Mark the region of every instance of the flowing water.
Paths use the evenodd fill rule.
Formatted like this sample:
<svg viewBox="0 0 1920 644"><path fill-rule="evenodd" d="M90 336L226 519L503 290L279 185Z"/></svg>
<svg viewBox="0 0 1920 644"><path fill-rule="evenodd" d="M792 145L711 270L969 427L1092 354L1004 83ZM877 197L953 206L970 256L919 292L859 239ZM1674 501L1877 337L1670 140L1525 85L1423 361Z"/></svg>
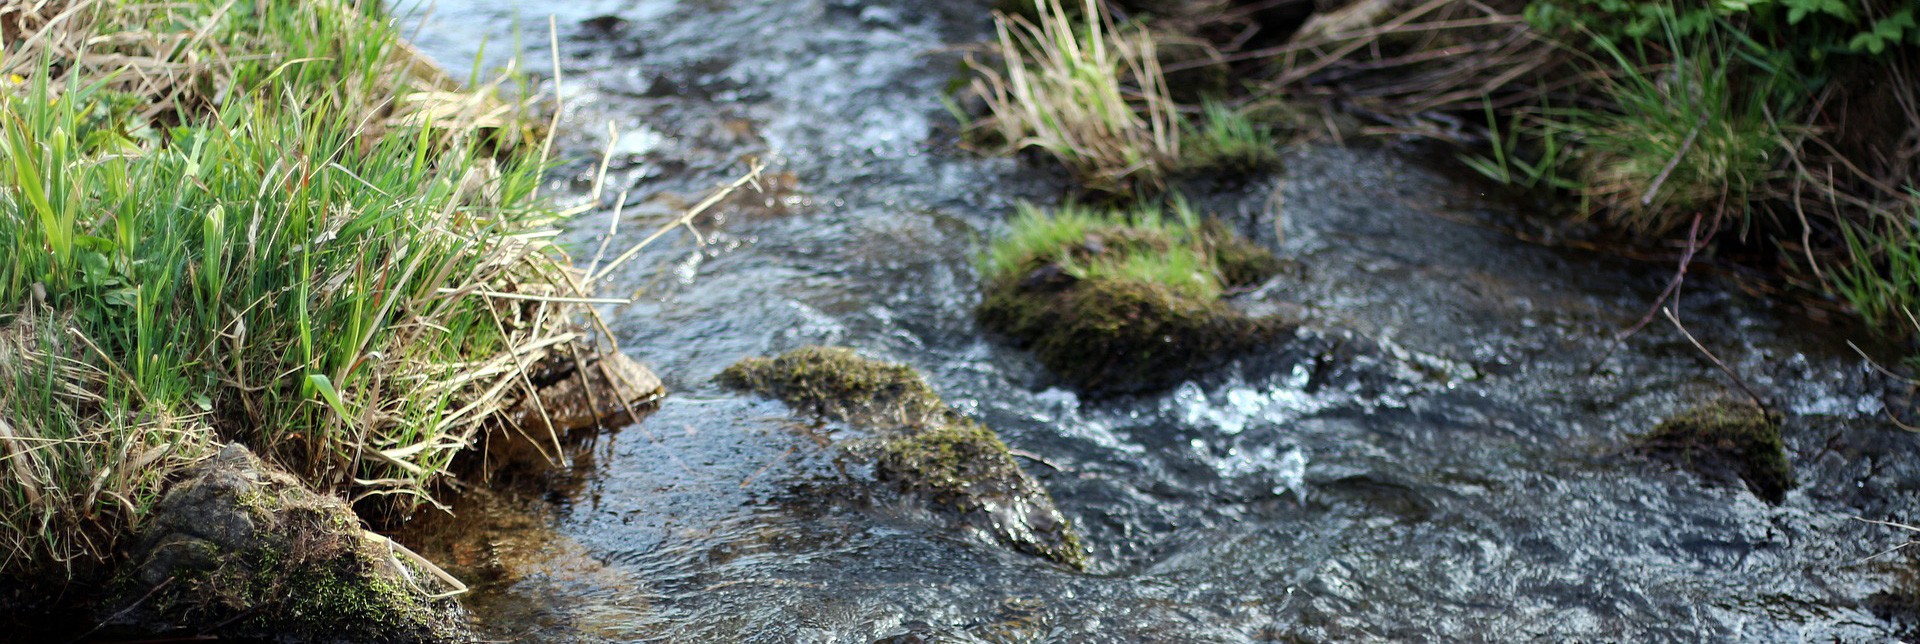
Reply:
<svg viewBox="0 0 1920 644"><path fill-rule="evenodd" d="M740 195L616 269L607 294L636 300L604 311L624 350L655 367L674 392L649 419L582 445L572 468L538 476L539 494L474 495L430 549L477 585L468 602L493 637L533 641L625 642L1614 640L1888 641L1907 627L1875 606L1896 583L1888 558L1861 560L1899 541L1895 532L1851 517L1913 519L1920 504L1920 439L1882 421L1885 382L1842 342L1852 330L1758 302L1696 275L1680 304L1688 329L1788 417L1784 432L1800 484L1780 506L1633 453L1630 437L1730 382L1664 320L1618 345L1609 339L1647 311L1672 268L1531 245L1494 229L1517 222L1515 211L1415 155L1388 147L1296 146L1276 177L1189 191L1196 201L1277 250L1294 267L1239 303L1311 319L1303 338L1157 396L1091 401L1052 384L1031 358L986 336L969 317L979 286L971 259L1021 200L1057 203L1069 184L1035 165L959 152L940 97L959 72L961 48L991 36L983 0L642 0L556 3L438 0L415 41L463 77L486 39L485 69L518 54L534 69L548 66L547 15L555 12L565 99L556 194L583 201L610 125L619 130L603 199L571 231L582 265L592 262L620 192L628 195L608 257L634 243L757 156L770 162L765 192ZM830 446L849 430L796 419L780 404L717 389L708 379L734 360L817 342L917 366L953 405L1000 432L1083 532L1095 562L1078 573L961 534L870 483L871 473Z"/></svg>

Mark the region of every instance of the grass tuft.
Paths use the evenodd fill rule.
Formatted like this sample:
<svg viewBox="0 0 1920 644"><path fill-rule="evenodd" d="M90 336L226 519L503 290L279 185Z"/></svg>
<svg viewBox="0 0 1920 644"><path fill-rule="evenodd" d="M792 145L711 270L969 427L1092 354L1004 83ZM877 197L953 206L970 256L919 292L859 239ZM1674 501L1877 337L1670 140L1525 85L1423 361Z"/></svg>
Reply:
<svg viewBox="0 0 1920 644"><path fill-rule="evenodd" d="M536 198L543 164L506 136L512 110L483 89L460 93L407 49L384 20L355 2L148 3L78 0L11 9L0 20L11 45L0 78L21 77L0 87L0 383L0 448L8 457L0 478L0 575L39 575L112 558L115 540L138 522L168 478L219 441L242 441L316 487L377 512L404 513L428 501L450 465L516 398L532 394L525 370L576 339L585 285L548 230L560 217ZM11 35L34 34L14 50Z"/></svg>
<svg viewBox="0 0 1920 644"><path fill-rule="evenodd" d="M1279 142L1270 129L1256 122L1243 112L1214 101L1206 101L1202 106L1202 119L1184 137L1184 153L1180 162L1181 170L1189 172L1218 171L1245 174L1278 167L1281 159Z"/></svg>
<svg viewBox="0 0 1920 644"><path fill-rule="evenodd" d="M1675 51L1664 64L1650 64L1646 53L1628 54L1604 39L1597 42L1619 71L1605 78L1598 89L1614 104L1614 109L1575 112L1575 128L1583 134L1578 184L1595 209L1613 223L1650 236L1663 236L1682 228L1696 215L1730 209L1745 214L1748 197L1775 176L1774 170L1787 153L1780 145L1784 140L1769 122L1768 114L1790 114L1795 91L1736 91L1732 84L1733 55L1723 45L1706 39L1682 43L1676 36L1669 44Z"/></svg>
<svg viewBox="0 0 1920 644"><path fill-rule="evenodd" d="M990 245L980 261L987 293L975 313L983 326L1035 352L1042 364L1073 385L1096 394L1128 393L1165 387L1208 368L1236 352L1270 340L1287 328L1282 321L1249 318L1221 300L1230 288L1251 287L1272 276L1279 268L1272 254L1213 222L1206 222L1177 199L1166 209L1145 207L1131 211L1099 211L1073 204L1049 212L1023 204L1008 233Z"/></svg>
<svg viewBox="0 0 1920 644"><path fill-rule="evenodd" d="M1037 19L996 12L997 52L1004 62L1004 69L969 59L968 64L977 74L970 87L986 103L990 115L973 125L990 136L1003 152L1037 149L1058 159L1088 189L1122 194L1135 187L1157 187L1180 155L1180 123L1161 72L1152 36L1139 27L1118 25L1100 2L1086 0L1077 15L1068 12L1058 0L1039 0Z"/></svg>

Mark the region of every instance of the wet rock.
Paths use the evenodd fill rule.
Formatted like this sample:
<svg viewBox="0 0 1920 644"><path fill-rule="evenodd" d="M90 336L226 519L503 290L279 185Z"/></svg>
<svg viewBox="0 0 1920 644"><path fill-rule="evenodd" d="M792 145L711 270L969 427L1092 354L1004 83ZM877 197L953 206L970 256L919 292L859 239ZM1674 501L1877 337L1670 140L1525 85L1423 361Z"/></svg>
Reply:
<svg viewBox="0 0 1920 644"><path fill-rule="evenodd" d="M211 635L223 638L292 643L372 642L453 642L470 640L464 613L455 600L430 596L442 590L436 580L395 554L387 542L363 530L357 517L341 501L306 490L292 475L263 463L236 443L188 471L185 478L169 490L140 529L130 557L130 569L117 583L119 600L105 603L108 630L134 633Z"/></svg>
<svg viewBox="0 0 1920 644"><path fill-rule="evenodd" d="M580 34L586 38L601 39L613 38L624 35L629 27L629 21L616 15L603 15L579 21Z"/></svg>
<svg viewBox="0 0 1920 644"><path fill-rule="evenodd" d="M1756 496L1770 503L1779 503L1794 482L1780 433L1780 419L1747 402L1709 401L1664 421L1638 440L1641 449L1652 457L1672 461L1708 479L1725 482L1743 481Z"/></svg>
<svg viewBox="0 0 1920 644"><path fill-rule="evenodd" d="M809 346L772 358L748 358L728 368L716 379L725 386L779 398L797 411L866 427L880 435L875 441L853 447L850 452L874 457L878 478L929 501L935 508L954 513L964 523L1021 552L1080 568L1085 566L1086 555L1071 524L1057 509L1049 494L1015 462L1009 448L991 430L951 410L911 367L862 358L849 349Z"/></svg>
<svg viewBox="0 0 1920 644"><path fill-rule="evenodd" d="M664 395L664 388L659 378L646 367L621 353L586 357L584 368L578 366L571 360L559 360L541 369L535 384L540 385L537 404L525 400L509 412L509 417L518 428L536 431L549 428L562 435L575 431L600 426L618 426L633 422L630 412L637 411Z"/></svg>
<svg viewBox="0 0 1920 644"><path fill-rule="evenodd" d="M1001 286L989 293L976 312L984 327L1012 338L1015 345L1031 349L1043 365L1073 386L1093 394L1121 394L1160 390L1217 367L1236 354L1274 340L1292 327L1270 319L1253 319L1218 301L1204 302L1185 297L1157 283L1110 279L1082 281L1073 288L1056 293Z"/></svg>

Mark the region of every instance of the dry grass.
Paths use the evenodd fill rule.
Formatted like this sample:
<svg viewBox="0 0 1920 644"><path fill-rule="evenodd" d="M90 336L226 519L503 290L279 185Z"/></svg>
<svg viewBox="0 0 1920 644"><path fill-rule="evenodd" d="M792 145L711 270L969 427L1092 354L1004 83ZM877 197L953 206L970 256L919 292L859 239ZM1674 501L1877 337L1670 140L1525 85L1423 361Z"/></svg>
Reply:
<svg viewBox="0 0 1920 644"><path fill-rule="evenodd" d="M414 127L430 121L449 134L485 130L498 146L511 149L541 142L531 103L506 99L498 89L516 70L468 89L403 40L367 0L256 0L163 2L148 0L0 0L1 80L32 77L43 60L53 61L49 80L56 92L74 83L145 99L140 116L161 126L198 121L230 98L252 94L279 100L325 100L351 112L368 116L364 132L375 139L391 127Z"/></svg>
<svg viewBox="0 0 1920 644"><path fill-rule="evenodd" d="M133 523L151 507L170 474L206 455L212 435L204 414L176 416L160 406L128 397L125 375L108 370L91 350L92 341L74 334L70 320L30 314L16 316L0 333L0 454L8 490L0 507L0 571L19 571L27 564L62 567L92 560L112 551L119 527ZM104 415L100 411L112 406L128 413Z"/></svg>
<svg viewBox="0 0 1920 644"><path fill-rule="evenodd" d="M978 74L970 90L985 101L991 114L976 126L991 134L1005 152L1038 149L1058 159L1089 189L1119 193L1139 185L1156 187L1180 156L1180 121L1165 85L1152 37L1143 29L1118 26L1100 2L1085 0L1078 17L1069 14L1058 0L1040 0L1038 20L996 13L997 52L1004 61L1004 69L969 59L969 64Z"/></svg>
<svg viewBox="0 0 1920 644"><path fill-rule="evenodd" d="M1228 61L1271 59L1275 70L1264 91L1300 101L1322 103L1374 120L1366 134L1419 136L1457 141L1469 140L1476 133L1459 119L1461 114L1477 114L1488 105L1500 110L1533 106L1541 95L1575 79L1562 77L1543 86L1535 81L1564 70L1569 58L1557 43L1532 29L1510 3L1469 0L1427 0L1409 7L1399 0L1362 0L1337 11L1313 17L1286 45L1231 54Z"/></svg>

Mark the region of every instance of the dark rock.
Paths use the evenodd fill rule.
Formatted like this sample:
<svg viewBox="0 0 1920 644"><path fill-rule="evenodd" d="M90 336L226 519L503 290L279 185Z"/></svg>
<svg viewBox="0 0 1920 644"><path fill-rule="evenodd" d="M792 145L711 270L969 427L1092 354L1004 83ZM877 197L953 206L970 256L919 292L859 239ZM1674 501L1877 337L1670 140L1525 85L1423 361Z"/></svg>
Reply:
<svg viewBox="0 0 1920 644"><path fill-rule="evenodd" d="M1170 98L1182 104L1198 104L1205 100L1227 97L1233 86L1233 76L1231 68L1217 49L1206 43L1170 38L1157 44L1156 54Z"/></svg>
<svg viewBox="0 0 1920 644"><path fill-rule="evenodd" d="M1022 289L1038 291L1052 291L1066 288L1078 281L1074 276L1063 267L1056 263L1049 263L1030 272L1020 280L1019 285Z"/></svg>
<svg viewBox="0 0 1920 644"><path fill-rule="evenodd" d="M991 430L951 410L911 367L863 358L846 348L802 347L775 358L749 358L734 364L716 378L723 385L779 398L798 411L869 428L880 436L877 440L851 447L850 454L873 456L878 478L927 501L935 508L954 515L964 524L1022 552L1082 569L1087 557L1070 522L1061 514L1048 493L1015 462L1009 448Z"/></svg>
<svg viewBox="0 0 1920 644"><path fill-rule="evenodd" d="M236 443L192 469L164 496L139 531L130 555L131 570L117 583L119 599L104 604L107 631L164 635L185 633L257 641L295 643L376 642L428 643L470 641L463 610L453 600L429 595L440 585L396 553L385 540L363 530L357 517L339 500L308 491L291 475L263 463Z"/></svg>
<svg viewBox="0 0 1920 644"><path fill-rule="evenodd" d="M615 15L603 15L579 21L580 35L588 38L599 39L613 38L623 35L629 27L629 21Z"/></svg>

